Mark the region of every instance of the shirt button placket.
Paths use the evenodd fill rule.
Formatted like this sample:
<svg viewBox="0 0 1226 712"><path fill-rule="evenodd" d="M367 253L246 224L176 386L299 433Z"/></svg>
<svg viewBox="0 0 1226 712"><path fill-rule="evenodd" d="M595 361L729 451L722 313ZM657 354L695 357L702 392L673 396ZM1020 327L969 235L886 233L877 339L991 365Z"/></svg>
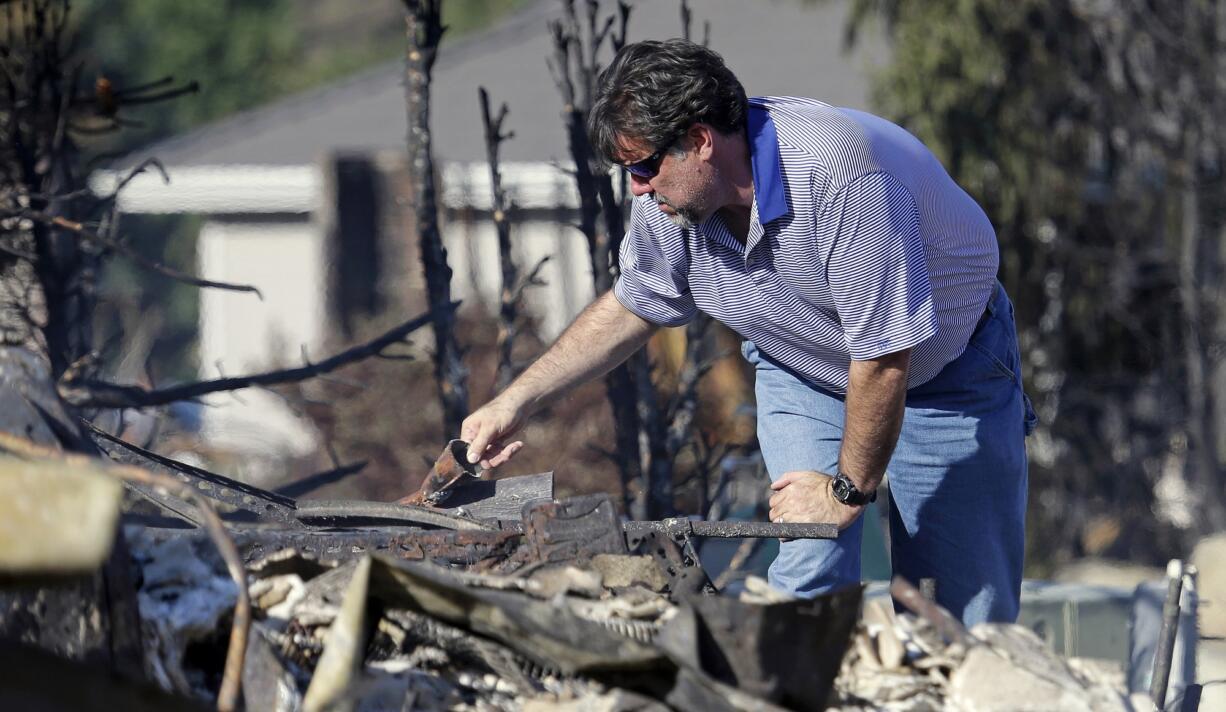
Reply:
<svg viewBox="0 0 1226 712"><path fill-rule="evenodd" d="M764 260L759 249L755 248L748 256L746 260L746 269L751 279L761 287L765 280L765 270L763 266Z"/></svg>

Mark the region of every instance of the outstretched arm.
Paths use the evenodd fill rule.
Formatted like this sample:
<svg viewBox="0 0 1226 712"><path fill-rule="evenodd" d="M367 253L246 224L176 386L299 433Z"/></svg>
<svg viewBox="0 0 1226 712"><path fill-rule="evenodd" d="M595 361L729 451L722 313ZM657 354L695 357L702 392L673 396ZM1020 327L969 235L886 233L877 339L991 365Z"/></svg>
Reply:
<svg viewBox="0 0 1226 712"><path fill-rule="evenodd" d="M462 425L461 437L470 443L469 460L480 459L484 467L496 467L504 463L522 446L521 442L505 442L520 429L528 417L570 389L603 375L622 362L645 343L658 327L625 308L611 290L598 298L580 314L549 349L497 397L468 417Z"/></svg>

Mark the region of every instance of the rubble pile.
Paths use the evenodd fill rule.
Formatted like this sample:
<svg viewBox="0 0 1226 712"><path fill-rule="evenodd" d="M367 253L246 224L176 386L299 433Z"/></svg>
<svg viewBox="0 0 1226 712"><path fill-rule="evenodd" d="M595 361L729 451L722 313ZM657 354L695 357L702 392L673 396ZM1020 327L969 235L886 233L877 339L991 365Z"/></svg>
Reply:
<svg viewBox="0 0 1226 712"><path fill-rule="evenodd" d="M947 710L1150 710L1147 698L1128 698L1122 671L1093 661L1062 660L1029 630L1015 626L981 626L969 631L912 587L898 580L890 593L912 613L895 614L887 596L863 601L859 587L809 601L788 598L751 577L738 597L715 592L679 522L621 523L608 497L520 502L522 520L477 520L441 510L423 512L375 503L286 503L295 519L228 523L241 577L210 532L177 523L126 520L114 549L129 563L140 650L127 652L157 689L123 687L95 678L94 700L149 699L169 691L183 708L213 705L228 676L241 676L241 707L250 710L705 710ZM133 636L120 622L122 588L110 584L110 641ZM51 662L16 659L9 671L44 668L47 680L76 672ZM40 696L45 686L28 682L21 694ZM438 526L388 522L408 515ZM40 589L39 601L59 595L53 587ZM231 671L235 639L243 653ZM19 471L37 461L12 461Z"/></svg>
<svg viewBox="0 0 1226 712"><path fill-rule="evenodd" d="M51 428L13 427L40 444L0 433L0 480L8 507L0 545L0 709L105 709L390 710L765 710L1149 710L1149 700L1127 697L1122 671L1085 661L1059 659L1030 631L1014 626L982 626L969 631L902 581L890 593L912 613L896 615L885 596L863 603L860 587L810 600L790 599L751 577L737 597L716 592L693 549L693 536L835 536L830 525L697 522L621 522L608 496L554 499L551 473L488 481L457 471L451 445L411 502L297 501L155 455L100 431L83 432L69 419ZM55 452L68 445L91 455Z"/></svg>
<svg viewBox="0 0 1226 712"><path fill-rule="evenodd" d="M950 619L936 618L935 623L922 615L895 614L886 598L868 600L837 678L830 709L839 712L874 710L893 712L933 712L946 709L964 712L1149 712L1154 706L1146 694L1129 695L1122 666L1106 661L1078 658L1062 659L1030 629L1015 625L981 624L968 631L949 628Z"/></svg>
<svg viewBox="0 0 1226 712"><path fill-rule="evenodd" d="M244 668L243 693L247 709L276 710L690 710L887 710L893 712L956 710L971 712L1094 710L1126 712L1152 709L1144 694L1129 698L1122 668L1102 661L1060 658L1028 628L985 624L968 631L930 602L913 613L895 613L888 597L869 598L859 613L859 590L810 602L790 599L752 577L739 597L675 593L673 579L650 555L605 553L547 564L525 565L509 573L488 573L489 560L462 567L400 560L381 554L332 559L285 548L248 563L248 588L255 611ZM202 537L133 529L128 541L144 572L139 594L149 674L167 689L205 701L217 687L219 653L235 596L233 585ZM856 622L841 646L823 632Z"/></svg>
<svg viewBox="0 0 1226 712"><path fill-rule="evenodd" d="M285 548L248 563L248 587L254 611L243 672L243 693L246 709L275 710L623 710L680 709L747 710L818 709L823 707L859 608L858 589L815 602L786 599L755 579L740 598L677 594L673 579L646 553L602 553L570 561L523 566L511 573L487 573L376 554L333 560ZM196 535L133 528L128 537L133 556L145 572L138 592L149 675L164 688L205 701L218 686L220 656L236 591L205 540Z"/></svg>

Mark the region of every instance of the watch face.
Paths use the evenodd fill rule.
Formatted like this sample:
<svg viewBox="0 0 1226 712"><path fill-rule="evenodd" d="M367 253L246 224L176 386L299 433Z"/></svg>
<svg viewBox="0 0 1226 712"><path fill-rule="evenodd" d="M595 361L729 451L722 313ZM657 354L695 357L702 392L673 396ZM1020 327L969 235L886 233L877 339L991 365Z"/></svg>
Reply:
<svg viewBox="0 0 1226 712"><path fill-rule="evenodd" d="M847 484L844 480L836 478L832 484L832 490L836 497L841 501L846 501L850 493L848 489Z"/></svg>

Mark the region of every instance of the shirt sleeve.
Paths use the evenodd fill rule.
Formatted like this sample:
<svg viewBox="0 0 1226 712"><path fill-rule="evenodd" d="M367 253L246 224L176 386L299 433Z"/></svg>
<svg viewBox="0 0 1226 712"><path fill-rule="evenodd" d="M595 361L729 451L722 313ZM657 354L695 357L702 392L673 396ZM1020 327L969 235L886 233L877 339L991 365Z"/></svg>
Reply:
<svg viewBox="0 0 1226 712"><path fill-rule="evenodd" d="M918 207L910 191L894 177L881 171L861 177L850 183L823 208L818 224L827 226L822 237L829 242L826 274L851 358L855 360L872 359L912 347L937 333L939 327L920 228Z"/></svg>
<svg viewBox="0 0 1226 712"><path fill-rule="evenodd" d="M655 210L655 206L644 206L642 200L635 200L632 205L631 225L620 247L620 274L614 286L615 296L623 306L648 321L663 326L678 326L686 324L693 319L697 311L688 286L688 265L685 261L684 242L687 238L682 229L668 224L661 226L652 225L646 213L648 209ZM670 247L671 259L661 247L666 238Z"/></svg>

